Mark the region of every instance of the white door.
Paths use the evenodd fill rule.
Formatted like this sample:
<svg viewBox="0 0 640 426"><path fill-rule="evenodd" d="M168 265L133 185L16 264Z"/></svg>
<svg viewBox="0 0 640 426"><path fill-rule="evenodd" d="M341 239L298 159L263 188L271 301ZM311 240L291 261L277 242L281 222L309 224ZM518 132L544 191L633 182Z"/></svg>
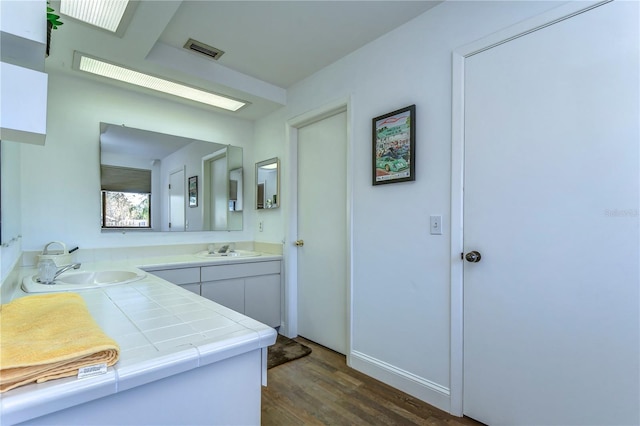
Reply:
<svg viewBox="0 0 640 426"><path fill-rule="evenodd" d="M185 231L185 175L184 168L171 172L170 176L169 199L169 231Z"/></svg>
<svg viewBox="0 0 640 426"><path fill-rule="evenodd" d="M305 242L298 250L298 334L345 355L347 348L347 283L346 162L347 146L346 111L298 129L298 239Z"/></svg>
<svg viewBox="0 0 640 426"><path fill-rule="evenodd" d="M482 256L478 263L464 262L464 414L490 425L598 425L639 424L639 191L639 129L638 2L614 2L565 20L465 59L464 252L478 251Z"/></svg>

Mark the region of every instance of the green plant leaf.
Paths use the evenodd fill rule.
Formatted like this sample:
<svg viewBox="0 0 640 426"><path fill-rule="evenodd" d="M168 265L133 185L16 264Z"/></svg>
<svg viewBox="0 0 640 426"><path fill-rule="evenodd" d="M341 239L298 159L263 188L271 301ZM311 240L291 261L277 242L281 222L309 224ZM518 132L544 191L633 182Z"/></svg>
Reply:
<svg viewBox="0 0 640 426"><path fill-rule="evenodd" d="M50 24L52 29L56 29L61 25L64 23L60 21L60 16L54 13L55 11L54 9L49 6L49 2L47 2L47 19Z"/></svg>

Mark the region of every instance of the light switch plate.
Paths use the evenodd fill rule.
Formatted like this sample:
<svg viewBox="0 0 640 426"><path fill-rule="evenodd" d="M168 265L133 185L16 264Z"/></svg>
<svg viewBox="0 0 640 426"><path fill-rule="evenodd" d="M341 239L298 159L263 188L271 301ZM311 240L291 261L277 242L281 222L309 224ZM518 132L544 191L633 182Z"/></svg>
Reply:
<svg viewBox="0 0 640 426"><path fill-rule="evenodd" d="M431 216L430 217L430 234L435 235L442 235L442 216L440 215L433 215Z"/></svg>

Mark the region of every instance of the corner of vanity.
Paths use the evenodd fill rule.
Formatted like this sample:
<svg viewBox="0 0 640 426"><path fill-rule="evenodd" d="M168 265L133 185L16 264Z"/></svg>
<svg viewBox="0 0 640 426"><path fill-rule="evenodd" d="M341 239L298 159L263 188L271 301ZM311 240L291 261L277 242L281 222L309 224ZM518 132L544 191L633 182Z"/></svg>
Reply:
<svg viewBox="0 0 640 426"><path fill-rule="evenodd" d="M261 387L266 385L267 347L275 343L277 332L273 327L280 325L281 255L266 255L259 258L211 260L182 255L164 259L138 259L136 266L147 274L144 278L130 283L78 291L85 301L92 315L108 336L117 341L121 348L120 360L103 375L86 378L71 377L27 385L4 393L0 399L0 423L4 425L20 424L43 425L129 424L144 425L171 424L259 424L261 412ZM112 261L109 267L132 266ZM15 297L25 297L26 293L16 289Z"/></svg>

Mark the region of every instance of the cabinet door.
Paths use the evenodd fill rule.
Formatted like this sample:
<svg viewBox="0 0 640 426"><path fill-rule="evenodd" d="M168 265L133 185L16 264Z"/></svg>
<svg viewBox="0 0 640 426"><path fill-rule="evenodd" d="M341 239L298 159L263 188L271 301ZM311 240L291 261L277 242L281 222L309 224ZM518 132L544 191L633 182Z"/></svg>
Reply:
<svg viewBox="0 0 640 426"><path fill-rule="evenodd" d="M280 274L275 275L269 275L245 278L245 315L272 327L280 326L281 320L281 283Z"/></svg>
<svg viewBox="0 0 640 426"><path fill-rule="evenodd" d="M179 286L184 289L185 289L194 293L200 295L200 283L192 283L188 284L183 284Z"/></svg>
<svg viewBox="0 0 640 426"><path fill-rule="evenodd" d="M185 284L200 283L200 267L191 267L189 268L181 268L161 270L151 271L147 272L151 274L159 277L174 284L180 285Z"/></svg>
<svg viewBox="0 0 640 426"><path fill-rule="evenodd" d="M244 304L245 291L244 286L244 279L231 279L229 280L223 280L204 282L201 285L201 296L202 296L213 301L240 313L245 313Z"/></svg>

